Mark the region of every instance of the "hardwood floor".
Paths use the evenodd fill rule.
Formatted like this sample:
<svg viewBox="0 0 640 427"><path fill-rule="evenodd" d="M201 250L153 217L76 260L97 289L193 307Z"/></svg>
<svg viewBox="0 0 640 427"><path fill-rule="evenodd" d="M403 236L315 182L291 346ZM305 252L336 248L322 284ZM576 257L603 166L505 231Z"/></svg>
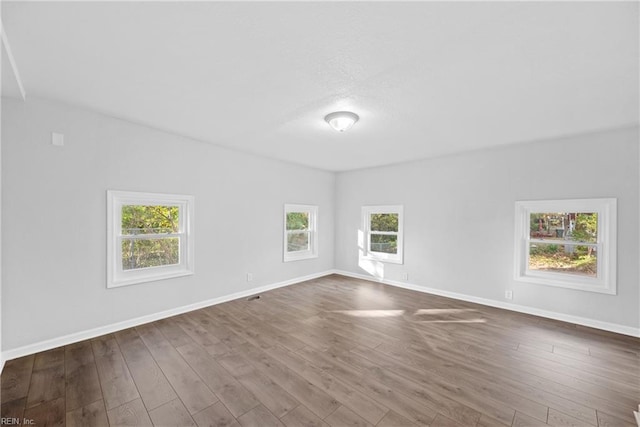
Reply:
<svg viewBox="0 0 640 427"><path fill-rule="evenodd" d="M32 419L37 427L48 426L249 426L364 426L395 427L422 425L438 426L635 426L632 410L640 403L640 340L560 322L338 276L331 276L263 293L256 301L238 300L7 362L2 377L1 409L3 418Z"/></svg>

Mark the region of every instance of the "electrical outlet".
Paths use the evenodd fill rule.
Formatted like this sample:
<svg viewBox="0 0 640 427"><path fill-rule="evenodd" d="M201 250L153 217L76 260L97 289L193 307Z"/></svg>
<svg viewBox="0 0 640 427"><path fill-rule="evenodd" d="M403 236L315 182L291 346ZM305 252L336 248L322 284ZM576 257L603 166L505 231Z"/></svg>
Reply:
<svg viewBox="0 0 640 427"><path fill-rule="evenodd" d="M253 281L253 273L247 273L246 278L248 283L249 282Z"/></svg>
<svg viewBox="0 0 640 427"><path fill-rule="evenodd" d="M511 290L506 290L505 293L505 299L510 300L514 299L513 298L513 291Z"/></svg>
<svg viewBox="0 0 640 427"><path fill-rule="evenodd" d="M404 281L408 280L408 273L404 272L401 277L402 277L402 280L406 280Z"/></svg>

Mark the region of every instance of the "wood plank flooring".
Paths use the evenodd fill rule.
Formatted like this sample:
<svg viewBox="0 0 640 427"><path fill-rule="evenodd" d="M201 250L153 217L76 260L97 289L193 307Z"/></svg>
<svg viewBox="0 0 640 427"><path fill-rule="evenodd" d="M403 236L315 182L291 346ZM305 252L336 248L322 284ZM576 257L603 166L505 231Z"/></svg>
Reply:
<svg viewBox="0 0 640 427"><path fill-rule="evenodd" d="M32 419L35 426L218 426L234 427L363 426L396 427L426 425L433 427L478 426L552 426L635 427L632 411L640 401L640 340L555 321L334 275L264 293L259 300L237 300L7 362L2 375L1 414L4 418Z"/></svg>

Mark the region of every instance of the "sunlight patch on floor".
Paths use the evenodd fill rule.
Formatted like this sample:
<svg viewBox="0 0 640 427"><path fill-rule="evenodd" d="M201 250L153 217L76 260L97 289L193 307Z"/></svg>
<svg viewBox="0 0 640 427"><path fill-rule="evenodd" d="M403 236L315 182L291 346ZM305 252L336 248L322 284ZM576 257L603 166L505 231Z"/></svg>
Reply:
<svg viewBox="0 0 640 427"><path fill-rule="evenodd" d="M403 310L336 310L330 312L334 313L343 314L348 316L357 317L369 318L392 317L398 317L404 315L405 311Z"/></svg>
<svg viewBox="0 0 640 427"><path fill-rule="evenodd" d="M473 311L477 311L476 310L470 309L419 309L414 312L414 315L426 315L449 314L454 314Z"/></svg>
<svg viewBox="0 0 640 427"><path fill-rule="evenodd" d="M419 309L415 311L409 320L414 323L485 323L488 321L485 318L477 317L477 310L471 309L455 309Z"/></svg>
<svg viewBox="0 0 640 427"><path fill-rule="evenodd" d="M417 323L486 323L487 321L486 319L478 318L477 319L459 320L418 320L416 321L412 320L412 322Z"/></svg>

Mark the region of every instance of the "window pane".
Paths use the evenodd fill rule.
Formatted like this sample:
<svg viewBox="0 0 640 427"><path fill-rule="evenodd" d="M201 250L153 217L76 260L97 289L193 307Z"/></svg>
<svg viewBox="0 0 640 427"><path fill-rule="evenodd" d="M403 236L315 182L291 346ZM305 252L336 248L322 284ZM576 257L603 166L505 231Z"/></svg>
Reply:
<svg viewBox="0 0 640 427"><path fill-rule="evenodd" d="M370 251L375 252L388 253L393 254L397 254L397 243L398 235L387 235L373 234L373 232L370 236Z"/></svg>
<svg viewBox="0 0 640 427"><path fill-rule="evenodd" d="M557 213L530 213L530 238L566 241L564 240L594 243L597 242L597 232L598 214L593 212L569 213L565 212Z"/></svg>
<svg viewBox="0 0 640 427"><path fill-rule="evenodd" d="M150 267L154 267L179 264L179 237L172 237L170 238L146 239L123 239L122 244L122 266L123 270L130 270Z"/></svg>
<svg viewBox="0 0 640 427"><path fill-rule="evenodd" d="M157 234L175 233L179 231L179 206L171 206L155 205L151 206L135 205L124 205L122 208L122 235Z"/></svg>
<svg viewBox="0 0 640 427"><path fill-rule="evenodd" d="M309 230L309 213L305 212L288 212L286 218L286 230Z"/></svg>
<svg viewBox="0 0 640 427"><path fill-rule="evenodd" d="M383 213L379 214L371 214L370 221L370 231L383 231L398 232L398 219L399 215L396 213Z"/></svg>
<svg viewBox="0 0 640 427"><path fill-rule="evenodd" d="M570 239L576 241L596 243L597 241L597 235L598 213L575 213L573 219L573 229L570 235Z"/></svg>
<svg viewBox="0 0 640 427"><path fill-rule="evenodd" d="M581 245L573 245L554 243L530 243L529 252L529 270L535 270L565 273L595 277L597 276L597 248Z"/></svg>
<svg viewBox="0 0 640 427"><path fill-rule="evenodd" d="M310 249L310 232L295 232L287 234L287 251L290 252L305 251Z"/></svg>

